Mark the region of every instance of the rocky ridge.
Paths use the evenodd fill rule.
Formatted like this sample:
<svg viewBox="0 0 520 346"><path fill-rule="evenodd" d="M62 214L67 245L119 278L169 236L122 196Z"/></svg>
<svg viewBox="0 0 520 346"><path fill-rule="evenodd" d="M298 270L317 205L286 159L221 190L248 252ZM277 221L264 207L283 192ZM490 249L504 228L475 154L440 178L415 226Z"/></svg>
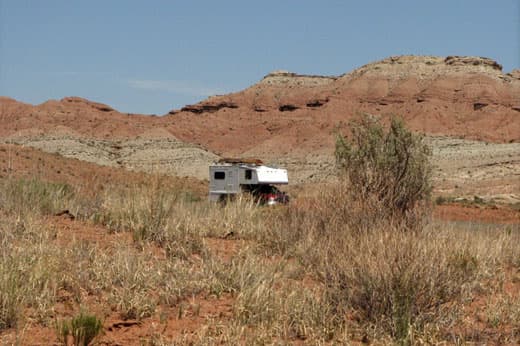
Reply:
<svg viewBox="0 0 520 346"><path fill-rule="evenodd" d="M239 92L209 98L199 103L171 111L166 116L158 117L121 113L109 106L75 97L49 101L37 106L28 105L8 98L0 98L0 119L4 125L0 129L0 136L3 140L60 152L71 157L146 170L161 169L174 174L189 174L192 163L200 161L200 176L205 176L202 167L219 155L232 156L255 156L270 162L289 166L298 181L328 178L333 167L334 132L338 131L347 133L350 119L360 113L369 113L386 121L393 115L401 116L410 128L430 136L474 140L484 143L520 143L520 75L518 69L504 74L501 65L489 58L467 57L398 56L391 57L365 65L341 76L324 76L302 75L285 71L274 71L255 84ZM115 151L111 149L114 145L123 147Z"/></svg>

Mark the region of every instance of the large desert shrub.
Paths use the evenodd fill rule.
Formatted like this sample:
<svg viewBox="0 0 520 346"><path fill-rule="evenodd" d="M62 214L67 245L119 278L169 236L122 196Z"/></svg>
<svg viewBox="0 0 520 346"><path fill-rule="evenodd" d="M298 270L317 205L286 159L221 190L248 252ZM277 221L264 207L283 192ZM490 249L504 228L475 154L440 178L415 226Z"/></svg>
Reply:
<svg viewBox="0 0 520 346"><path fill-rule="evenodd" d="M403 215L411 212L421 202L428 199L431 191L431 168L429 163L430 149L423 141L422 136L413 133L406 128L401 120L393 117L387 131L379 119L369 115L362 115L350 124L351 138L337 135L335 155L338 165L350 183L350 190L360 201L375 202L380 204L387 213L391 215L399 214Z"/></svg>
<svg viewBox="0 0 520 346"><path fill-rule="evenodd" d="M365 327L401 341L410 341L414 332L435 321L446 304L460 299L466 283L471 282L478 270L478 265L473 252L462 242L453 243L450 238L435 232L424 231L423 216L429 201L431 168L429 162L430 150L419 136L406 129L402 122L393 118L387 130L377 118L363 116L351 123L351 137L338 136L335 153L342 177L337 182L321 186L317 197L304 205L292 205L282 217L276 219L277 229L284 231L275 239L282 253L292 252L308 268L325 287L327 302L338 316L355 315ZM470 265L460 265L460 258L469 261ZM416 232L405 232L411 225Z"/></svg>

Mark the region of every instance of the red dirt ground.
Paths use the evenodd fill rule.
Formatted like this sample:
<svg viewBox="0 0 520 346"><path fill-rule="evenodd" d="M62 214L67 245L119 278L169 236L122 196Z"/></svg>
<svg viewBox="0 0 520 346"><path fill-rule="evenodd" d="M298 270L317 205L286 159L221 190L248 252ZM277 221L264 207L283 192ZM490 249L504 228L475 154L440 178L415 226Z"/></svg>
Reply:
<svg viewBox="0 0 520 346"><path fill-rule="evenodd" d="M109 316L104 319L104 334L96 339L96 345L137 345L150 340L154 337L171 340L193 334L210 319L217 321L222 321L230 318L232 313L233 298L230 294L225 294L219 297L200 294L181 302L184 311L179 315L179 307L160 306L154 315L141 321L121 320L118 312L111 311L110 307L101 304L105 300L98 296L89 296L85 298L90 311L100 316ZM132 235L128 232L113 233L101 226L71 219L66 216L53 216L46 219L47 225L57 232L55 240L58 244L66 244L74 238L83 240L103 248L115 247L125 243L132 245ZM44 326L33 321L33 314L31 309L26 309L25 314L27 323L20 335L22 345L60 345L57 341L54 326ZM205 239L210 249L218 256L222 256L222 260L228 260L238 251L240 240ZM60 317L70 316L77 312L70 293L63 291L55 310ZM0 333L0 340L6 343L14 343L16 338L16 330L8 330ZM161 249L157 248L154 252L161 253Z"/></svg>
<svg viewBox="0 0 520 346"><path fill-rule="evenodd" d="M437 219L447 221L469 221L477 223L504 224L509 224L520 225L520 210L515 210L508 206L486 206L472 205L468 206L457 204L450 204L448 205L440 205L435 207L434 212L434 217Z"/></svg>

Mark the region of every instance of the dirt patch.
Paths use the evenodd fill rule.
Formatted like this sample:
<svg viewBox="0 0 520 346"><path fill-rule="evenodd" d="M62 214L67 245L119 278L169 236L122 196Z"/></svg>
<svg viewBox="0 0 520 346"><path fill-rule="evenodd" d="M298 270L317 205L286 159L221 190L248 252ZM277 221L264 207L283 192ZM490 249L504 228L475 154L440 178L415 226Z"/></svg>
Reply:
<svg viewBox="0 0 520 346"><path fill-rule="evenodd" d="M46 222L49 228L55 232L55 241L59 244L63 246L78 240L90 243L103 249L114 248L122 244L131 245L133 240L130 232L111 232L102 226L71 220L70 218L63 216L53 216L47 218Z"/></svg>
<svg viewBox="0 0 520 346"><path fill-rule="evenodd" d="M434 217L440 220L449 221L469 221L477 223L503 224L520 225L520 211L511 208L507 206L497 206L491 207L472 205L474 206L466 206L458 204L451 204L447 205L436 206L434 210Z"/></svg>
<svg viewBox="0 0 520 346"><path fill-rule="evenodd" d="M222 260L226 262L230 262L233 257L245 246L247 246L247 242L244 240L235 239L217 238L205 238L205 242L213 254Z"/></svg>

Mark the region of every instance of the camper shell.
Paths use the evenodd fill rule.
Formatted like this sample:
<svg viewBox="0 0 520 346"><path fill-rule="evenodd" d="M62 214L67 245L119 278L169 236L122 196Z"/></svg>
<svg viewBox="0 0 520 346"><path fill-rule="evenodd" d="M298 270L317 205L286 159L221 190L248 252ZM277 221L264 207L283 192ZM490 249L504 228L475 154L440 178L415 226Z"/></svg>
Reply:
<svg viewBox="0 0 520 346"><path fill-rule="evenodd" d="M273 185L284 185L288 184L288 175L286 169L276 168L270 167L263 165L262 161L257 159L222 159L209 166L209 201L220 201L243 192L249 192L254 193L264 191Z"/></svg>

